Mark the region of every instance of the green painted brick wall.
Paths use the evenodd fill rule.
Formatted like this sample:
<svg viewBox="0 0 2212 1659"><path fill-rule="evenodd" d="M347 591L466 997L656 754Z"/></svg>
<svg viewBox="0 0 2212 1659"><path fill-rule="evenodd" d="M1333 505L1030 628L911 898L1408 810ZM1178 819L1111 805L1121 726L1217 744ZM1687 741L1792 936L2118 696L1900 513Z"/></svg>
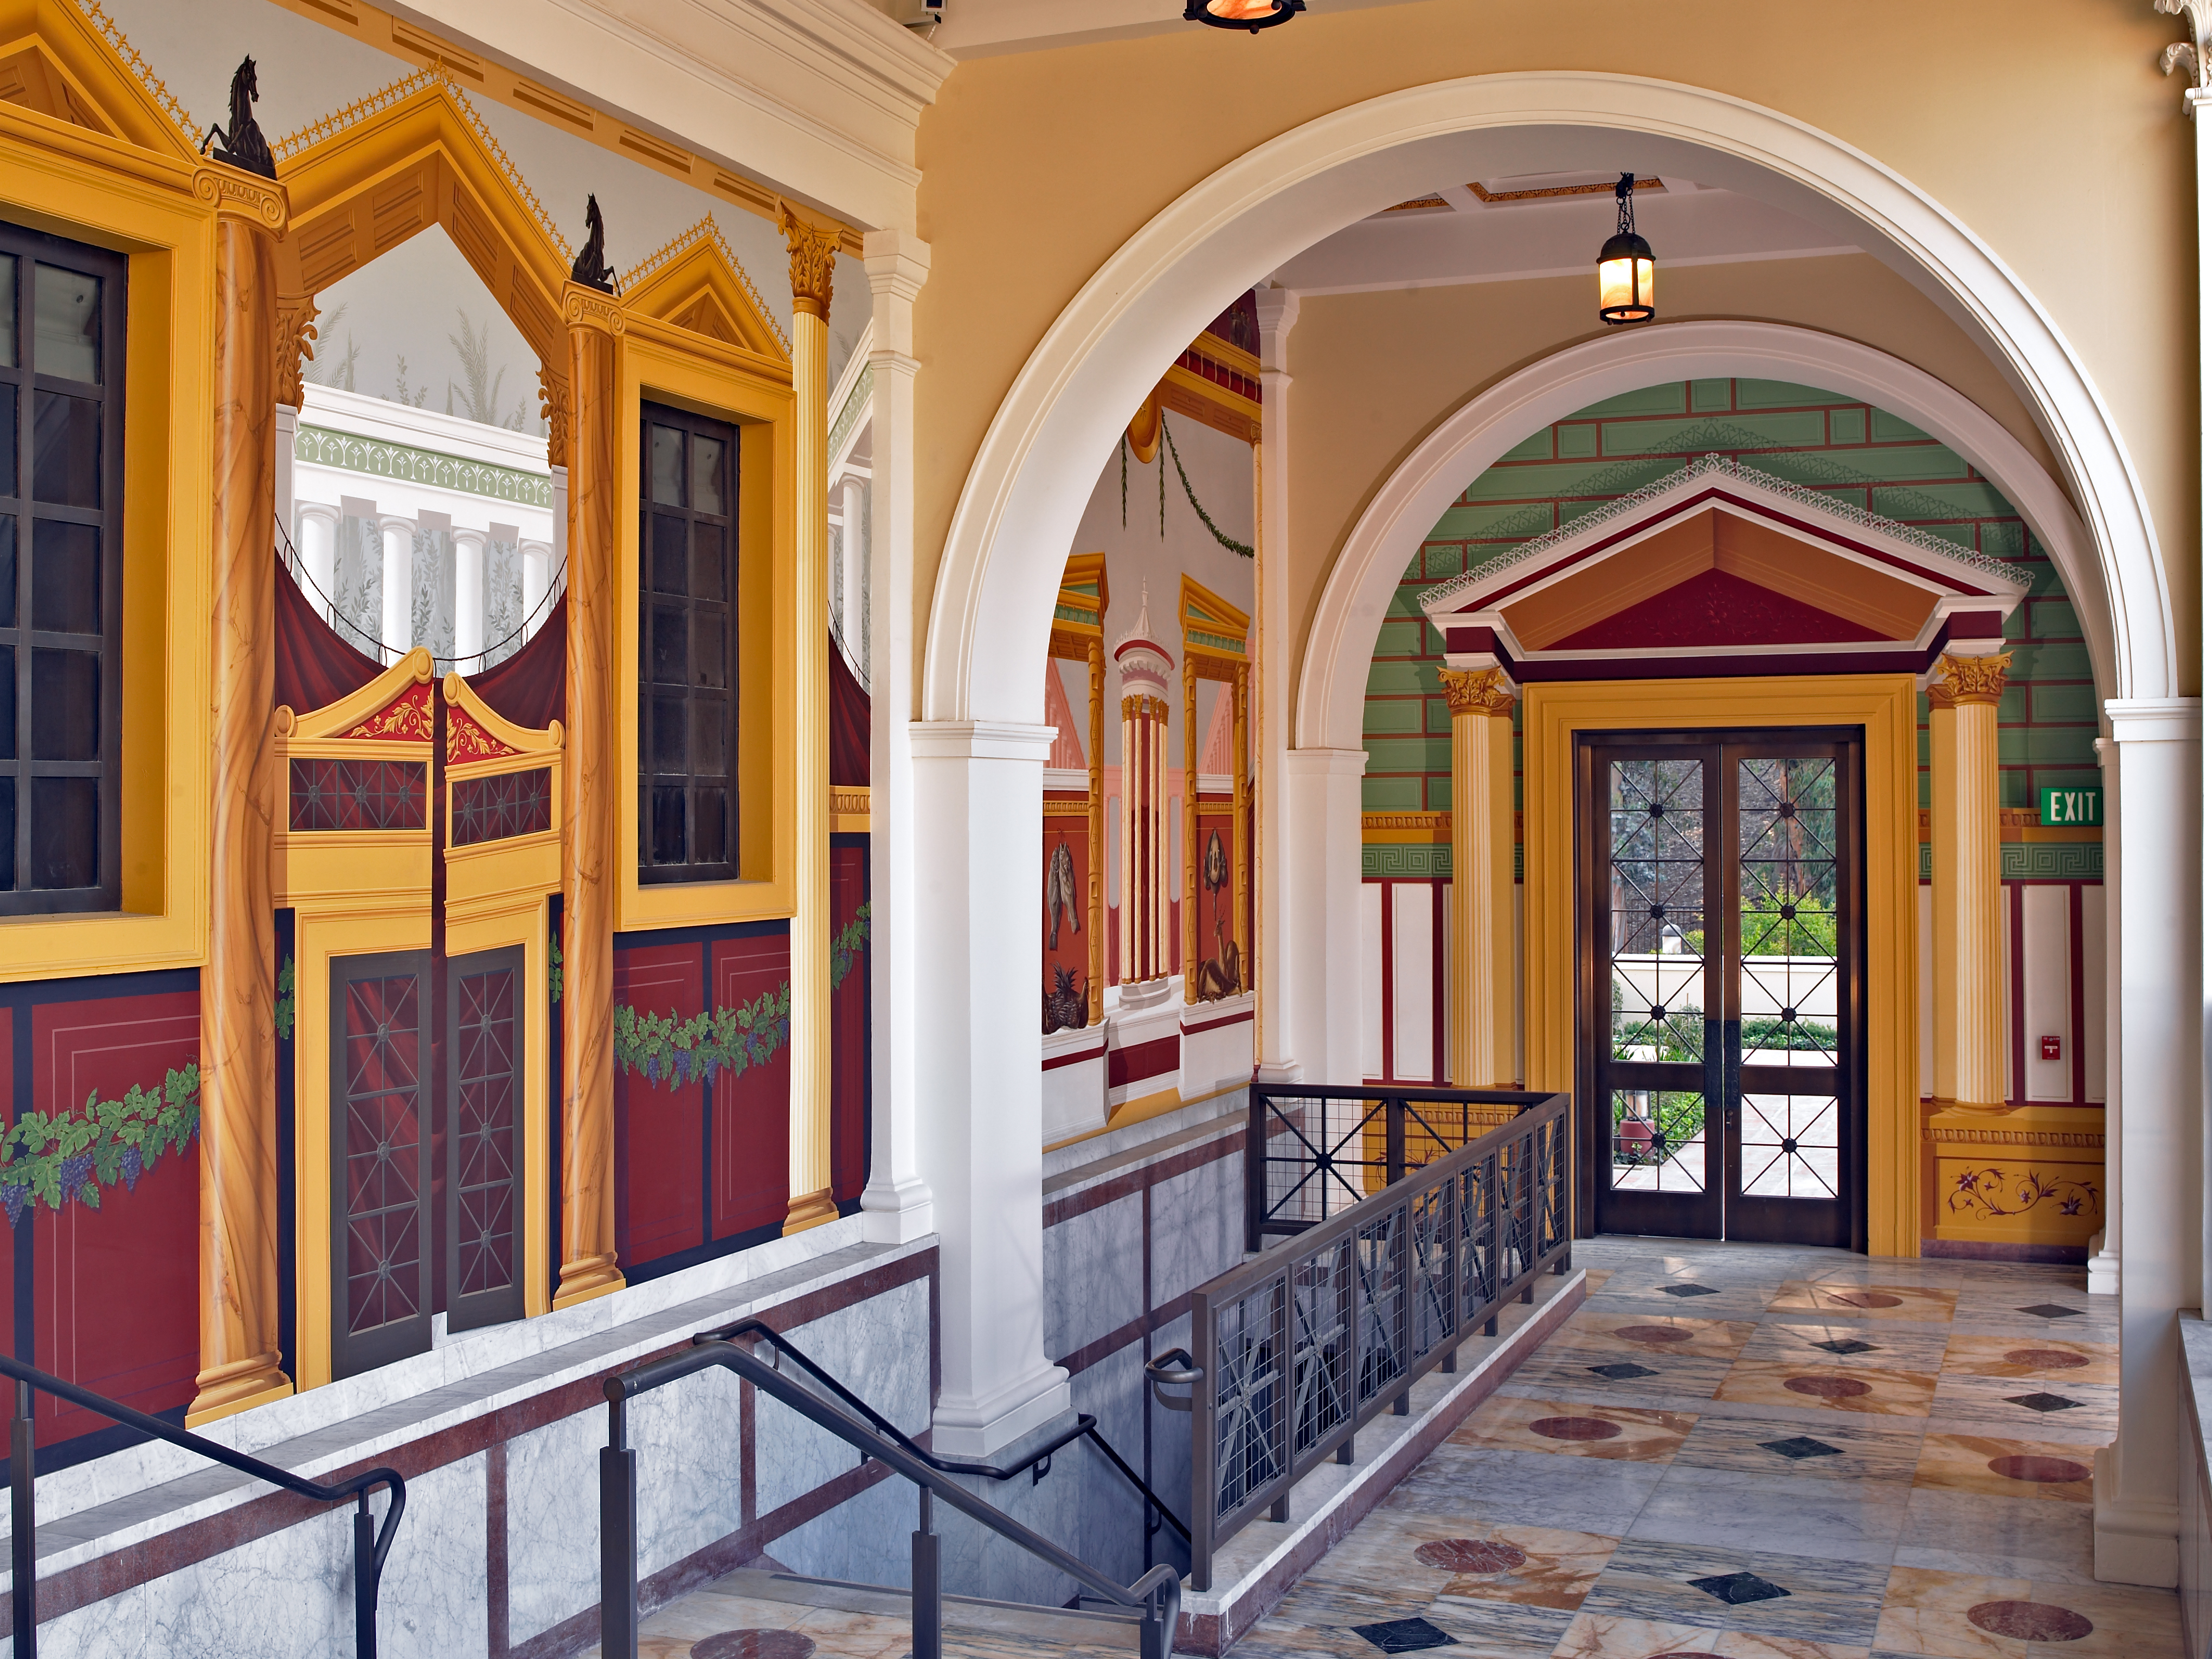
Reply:
<svg viewBox="0 0 2212 1659"><path fill-rule="evenodd" d="M1433 672L1441 664L1441 641L1419 621L1419 600L1427 587L1674 470L1701 453L1718 453L2016 564L2034 585L2006 629L2014 651L2009 690L2000 708L2000 799L2005 805L2033 806L2040 787L2094 784L2096 697L2078 620L2056 571L2004 498L1955 453L1896 416L1814 388L1769 380L1667 382L1605 401L1532 435L1469 484L1427 538L1394 596L1370 671L1365 726L1370 763L1363 787L1367 811L1449 810L1449 718ZM1922 699L1921 800L1926 802L1925 698Z"/></svg>

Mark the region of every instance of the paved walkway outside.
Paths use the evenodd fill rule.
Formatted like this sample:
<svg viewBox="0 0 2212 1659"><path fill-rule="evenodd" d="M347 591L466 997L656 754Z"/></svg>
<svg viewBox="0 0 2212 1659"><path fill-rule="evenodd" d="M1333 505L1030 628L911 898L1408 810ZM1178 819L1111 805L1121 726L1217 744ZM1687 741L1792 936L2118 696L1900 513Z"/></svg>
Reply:
<svg viewBox="0 0 2212 1659"><path fill-rule="evenodd" d="M2083 1293L2081 1269L1856 1257L1835 1251L1609 1238L1576 1245L1593 1294L1555 1336L1235 1649L1236 1659L1291 1659L1437 1650L1445 1659L2180 1659L2179 1606L2173 1593L2097 1584L2091 1571L2090 1462L2114 1432L2117 1387L2116 1306ZM910 1646L905 1620L740 1599L709 1589L649 1618L641 1651L652 1659L894 1659ZM947 1652L978 1658L1092 1651L1021 1636L947 1632Z"/></svg>

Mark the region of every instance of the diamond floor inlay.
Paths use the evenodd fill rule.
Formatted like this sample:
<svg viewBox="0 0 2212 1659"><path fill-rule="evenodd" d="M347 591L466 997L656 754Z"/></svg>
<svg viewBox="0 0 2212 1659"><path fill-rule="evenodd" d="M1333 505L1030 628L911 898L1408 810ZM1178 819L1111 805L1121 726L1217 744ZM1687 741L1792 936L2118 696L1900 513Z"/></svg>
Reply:
<svg viewBox="0 0 2212 1659"><path fill-rule="evenodd" d="M1759 1443L1764 1449L1794 1461L1843 1455L1841 1449L1812 1437L1802 1436L1786 1439Z"/></svg>
<svg viewBox="0 0 2212 1659"><path fill-rule="evenodd" d="M1619 1362L1587 1367L1591 1372L1613 1381L1627 1381L1662 1375L1656 1370L1630 1362Z"/></svg>
<svg viewBox="0 0 2212 1659"><path fill-rule="evenodd" d="M1391 1654L1419 1651L1456 1644L1454 1638L1426 1619L1418 1617L1352 1626L1352 1631L1382 1652Z"/></svg>
<svg viewBox="0 0 2212 1659"><path fill-rule="evenodd" d="M1681 1297L1713 1295L1720 1293L1711 1287L1692 1282L1669 1285L1662 1287L1662 1293L1674 1297Z"/></svg>
<svg viewBox="0 0 2212 1659"><path fill-rule="evenodd" d="M2081 1316L2085 1310L2048 1303L2020 1308L2018 1311L2047 1320Z"/></svg>
<svg viewBox="0 0 2212 1659"><path fill-rule="evenodd" d="M1787 1589L1748 1571L1690 1580L1691 1587L1703 1591L1718 1601L1731 1605L1740 1605L1784 1597L1790 1595Z"/></svg>
<svg viewBox="0 0 2212 1659"><path fill-rule="evenodd" d="M2007 1403L2017 1405L2035 1412L2045 1413L2081 1408L2084 1403L2048 1392L2039 1392L2027 1395L2007 1397Z"/></svg>
<svg viewBox="0 0 2212 1659"><path fill-rule="evenodd" d="M1833 1339L1814 1343L1810 1346L1839 1356L1844 1356L1879 1351L1876 1345L1856 1339Z"/></svg>

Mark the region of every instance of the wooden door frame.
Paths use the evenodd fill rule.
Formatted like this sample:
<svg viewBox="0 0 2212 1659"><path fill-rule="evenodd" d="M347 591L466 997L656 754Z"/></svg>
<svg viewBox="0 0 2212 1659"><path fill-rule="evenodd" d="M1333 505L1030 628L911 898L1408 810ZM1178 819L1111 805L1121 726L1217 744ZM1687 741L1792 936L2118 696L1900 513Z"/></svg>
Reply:
<svg viewBox="0 0 2212 1659"><path fill-rule="evenodd" d="M1863 734L1866 960L1866 1237L1872 1255L1917 1256L1920 1237L1917 908L1917 700L1911 675L1882 674L1534 684L1526 690L1522 714L1525 956L1524 1035L1528 1088L1571 1091L1577 1086L1577 734L1584 732L1673 732L1775 727L1858 727ZM1574 1218L1577 1232L1588 1229L1592 1197L1577 1180Z"/></svg>

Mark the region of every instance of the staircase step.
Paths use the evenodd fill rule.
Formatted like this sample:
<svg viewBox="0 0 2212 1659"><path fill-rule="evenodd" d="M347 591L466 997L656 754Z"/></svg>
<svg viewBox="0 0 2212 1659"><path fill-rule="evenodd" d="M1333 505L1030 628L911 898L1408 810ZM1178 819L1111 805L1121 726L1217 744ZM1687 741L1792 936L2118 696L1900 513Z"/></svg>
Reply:
<svg viewBox="0 0 2212 1659"><path fill-rule="evenodd" d="M1139 1620L1136 1612L1111 1607L1062 1608L949 1595L943 1597L945 1629L1137 1650ZM739 1569L716 1582L717 1592L756 1599L903 1619L911 1618L911 1594L905 1589L756 1569Z"/></svg>

